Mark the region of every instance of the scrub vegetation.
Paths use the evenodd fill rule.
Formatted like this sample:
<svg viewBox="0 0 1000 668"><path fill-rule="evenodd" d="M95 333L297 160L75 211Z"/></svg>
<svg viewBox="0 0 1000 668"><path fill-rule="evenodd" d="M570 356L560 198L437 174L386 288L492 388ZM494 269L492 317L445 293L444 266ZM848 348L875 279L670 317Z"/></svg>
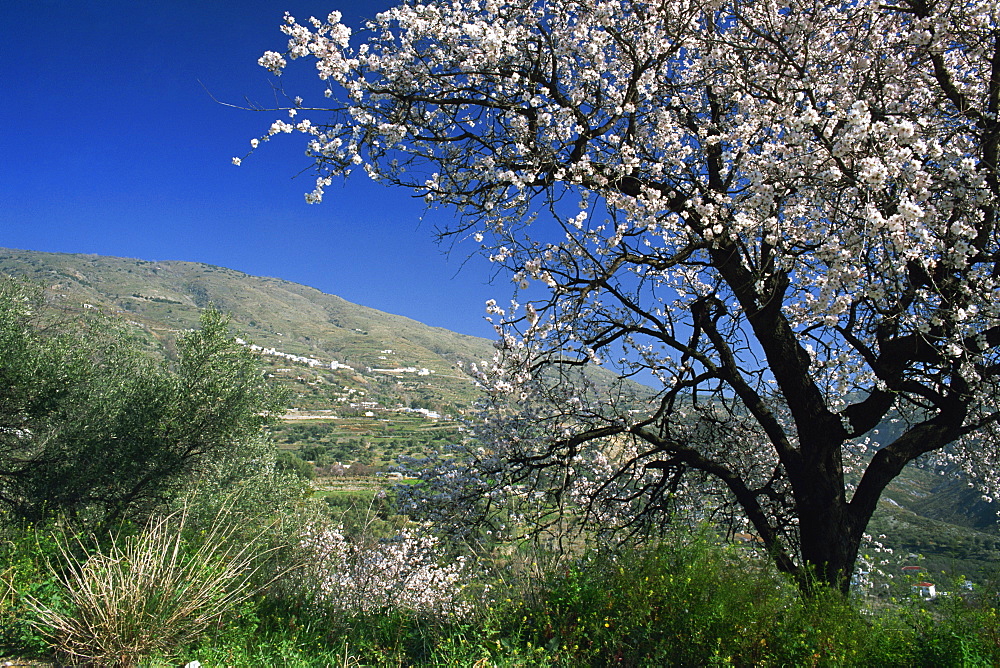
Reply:
<svg viewBox="0 0 1000 668"><path fill-rule="evenodd" d="M603 543L595 533L538 534L504 542L483 531L474 541L454 542L401 511L395 490L383 479L371 478L354 488L319 493L282 462L264 431L271 405L281 399L217 312L206 311L201 327L180 339L174 360L151 356L121 323L52 309L31 284L4 282L2 305L3 351L4 388L4 505L0 519L0 645L3 657L92 666L171 666L196 660L205 666L476 665L480 666L683 665L991 665L1000 660L996 583L984 575L970 589L963 577L951 583L934 573L940 591L935 599L921 598L883 553L883 575L873 575L849 597L822 588L804 598L792 579L778 571L753 539L735 542L714 524L674 529L664 535L627 545ZM109 494L78 493L69 504L59 486L83 491L115 474L70 476L102 465L126 472L139 469L144 456L161 479L148 482L158 492L132 504ZM154 449L116 451L126 436L167 449L192 442L200 445L183 467L153 467L165 454ZM176 403L195 416L212 415L214 430L174 431ZM137 408L129 391L147 374L156 380L142 402L150 412L124 419ZM55 453L66 459L62 482L40 475ZM35 492L40 478L53 485L48 504ZM128 360L134 373L122 373L122 360Z"/></svg>
<svg viewBox="0 0 1000 668"><path fill-rule="evenodd" d="M677 532L666 539L616 552L553 553L532 543L487 551L459 562L417 528L399 533L387 518L345 531L334 527L322 539L322 561L302 563L305 552L315 557L317 544L275 544L274 527L237 547L224 516L214 527L213 542L174 516L84 550L42 530L5 530L3 579L9 589L0 602L0 641L7 655L99 666L167 666L197 660L204 666L362 666L419 665L508 666L705 665L986 666L1000 661L1000 632L995 589L987 586L930 601L900 590L897 597L845 599L832 590L804 599L793 583L747 547L724 544L709 532Z"/></svg>

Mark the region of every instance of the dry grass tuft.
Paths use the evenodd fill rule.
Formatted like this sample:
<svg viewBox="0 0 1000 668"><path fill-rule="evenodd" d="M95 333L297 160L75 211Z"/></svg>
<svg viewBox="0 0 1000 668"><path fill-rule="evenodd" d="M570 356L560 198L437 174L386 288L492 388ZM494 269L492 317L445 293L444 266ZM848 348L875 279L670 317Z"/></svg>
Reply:
<svg viewBox="0 0 1000 668"><path fill-rule="evenodd" d="M113 541L110 546L81 561L73 557L73 545L81 546L79 540L66 538L60 543L61 563L52 567L67 593L69 611L56 610L35 601L31 603L37 616L35 627L52 641L58 657L66 663L126 668L135 665L144 657L164 655L196 638L214 621L254 594L260 588L253 581L270 550L261 550L256 539L237 544L229 540L235 528L218 521L192 548L184 539L185 511L152 520L140 534Z"/></svg>

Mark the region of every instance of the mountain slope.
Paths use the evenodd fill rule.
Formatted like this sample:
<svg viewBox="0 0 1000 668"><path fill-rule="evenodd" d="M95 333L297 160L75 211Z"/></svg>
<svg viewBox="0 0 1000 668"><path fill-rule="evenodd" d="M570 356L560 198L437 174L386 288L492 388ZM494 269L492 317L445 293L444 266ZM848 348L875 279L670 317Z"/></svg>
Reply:
<svg viewBox="0 0 1000 668"><path fill-rule="evenodd" d="M200 263L177 261L153 262L126 258L0 249L0 273L27 278L41 283L56 302L67 308L97 308L123 314L169 350L171 338L180 330L196 327L201 309L212 304L232 317L233 329L253 343L286 355L274 357L276 368L289 369L310 384L325 376L328 383L380 394L379 400L404 405L416 397L439 408L462 408L469 405L477 392L473 381L457 364L476 361L492 356L492 343L485 339L463 335L351 303L316 289L275 278L257 277L229 269ZM321 361L323 367L304 365L288 355ZM316 401L307 401L299 408L315 408ZM341 366L330 369L334 360Z"/></svg>

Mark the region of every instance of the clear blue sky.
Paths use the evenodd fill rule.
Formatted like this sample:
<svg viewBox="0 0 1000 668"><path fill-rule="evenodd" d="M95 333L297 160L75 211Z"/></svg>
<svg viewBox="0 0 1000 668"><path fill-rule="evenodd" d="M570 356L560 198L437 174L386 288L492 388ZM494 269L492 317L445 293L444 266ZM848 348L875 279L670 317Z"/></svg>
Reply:
<svg viewBox="0 0 1000 668"><path fill-rule="evenodd" d="M285 10L302 20L338 9L353 26L393 3L381 1L241 0L3 0L0 33L3 103L0 107L0 247L132 257L141 259L198 261L306 284L350 301L464 333L491 337L493 331L483 320L485 299L506 300L510 291L504 279L491 286L489 263L476 259L462 266L471 248L458 247L448 256L432 241L435 224L451 212L433 212L422 220L424 208L405 191L393 190L360 178L328 188L324 204L308 206L303 197L314 181L308 173L295 178L308 164L301 135L278 136L237 168L230 161L248 151L250 138L264 134L278 113L240 111L214 102L204 89L222 101L241 103L245 97L265 105L270 98L269 74L255 62L264 50L284 51L287 38L278 30ZM302 86L285 83L291 93L319 100L321 89L311 63L294 62Z"/></svg>

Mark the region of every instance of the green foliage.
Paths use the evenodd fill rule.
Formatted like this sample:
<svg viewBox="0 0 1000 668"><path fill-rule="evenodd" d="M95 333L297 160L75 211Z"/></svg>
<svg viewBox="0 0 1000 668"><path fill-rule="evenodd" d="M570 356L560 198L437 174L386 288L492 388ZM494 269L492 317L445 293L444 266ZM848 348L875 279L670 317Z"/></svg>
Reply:
<svg viewBox="0 0 1000 668"><path fill-rule="evenodd" d="M64 593L57 578L48 566L50 562L59 552L58 544L52 535L26 525L15 526L10 524L0 523L0 629L0 654L7 655L15 654L26 657L40 657L48 653L50 643L30 622L33 614L29 601L37 601L53 609L65 609Z"/></svg>
<svg viewBox="0 0 1000 668"><path fill-rule="evenodd" d="M834 591L821 591L804 599L786 579L746 548L722 547L701 536L691 542L654 545L612 555L597 555L555 572L531 596L511 596L498 608L496 634L505 644L544 650L543 665L723 665L964 666L995 665L999 658L995 598L946 597L936 602L909 601L907 605L867 607Z"/></svg>
<svg viewBox="0 0 1000 668"><path fill-rule="evenodd" d="M821 592L808 600L750 549L720 546L706 535L610 554L594 555L555 566L539 581L508 576L495 581L470 616L440 619L390 609L376 615L346 615L338 619L319 619L291 606L260 606L251 633L232 631L213 641L212 646L196 654L203 662L226 646L226 665L260 665L277 660L292 665L368 665L594 666L618 665L649 666L730 665L781 666L915 666L963 666L996 665L1000 652L991 639L997 637L996 609L958 597L935 604L867 609L835 592Z"/></svg>
<svg viewBox="0 0 1000 668"><path fill-rule="evenodd" d="M293 598L276 595L278 584L233 606L185 647L160 647L153 653L185 661L197 659L205 666L453 665L508 666L725 666L985 666L1000 663L1000 636L995 593L987 590L930 601L909 600L899 604L846 600L836 592L821 592L807 599L749 548L719 545L708 534L691 537L677 534L668 542L577 559L554 559L539 579L514 576L512 570L498 570L483 581L475 608L466 615L437 616L389 609L374 613L320 614ZM3 547L10 563L4 579L10 583L3 610L25 612L24 600L47 597L48 605L74 615L63 585L78 573L98 572L89 562L111 568L106 557L126 552L125 546L154 545L148 531L97 551L97 562L88 561L85 552L76 553L58 578L45 568L45 559L31 553L63 554L29 530ZM181 540L180 564L188 564L205 547L218 544L218 553L251 542L236 530L221 542L209 539L191 524ZM2 625L5 651L40 657L43 637L23 623ZM135 597L134 605L152 606L169 599L165 583L141 587L156 596ZM253 553L274 555L275 537L261 537ZM252 581L254 589L281 572L264 565L269 557L257 560L266 576ZM221 572L220 568L196 568L184 581ZM128 586L119 586L110 601L127 598ZM138 558L123 558L132 579ZM530 565L549 561L544 555L533 555ZM244 522L228 519L222 525L232 528ZM286 529L284 541L298 534L294 528Z"/></svg>
<svg viewBox="0 0 1000 668"><path fill-rule="evenodd" d="M279 470L286 471L304 480L312 480L315 476L315 470L313 465L309 462L302 459L294 453L286 452L281 452L277 455L276 464Z"/></svg>
<svg viewBox="0 0 1000 668"><path fill-rule="evenodd" d="M525 598L510 597L509 634L520 638L524 646L542 647L557 665L607 665L620 662L629 665L699 665L709 657L756 656L776 617L794 597L787 584L758 562L747 568L748 554L716 547L701 537L681 545L658 545L615 554L595 555L550 574L539 590Z"/></svg>
<svg viewBox="0 0 1000 668"><path fill-rule="evenodd" d="M282 405L282 395L267 385L253 355L229 336L227 321L217 310L203 313L201 328L182 337L177 343L178 359L171 364L150 358L121 322L97 316L59 322L32 287L9 280L0 283L0 505L11 520L38 521L62 515L84 526L112 526L126 519L141 521L221 460L241 458Z"/></svg>

